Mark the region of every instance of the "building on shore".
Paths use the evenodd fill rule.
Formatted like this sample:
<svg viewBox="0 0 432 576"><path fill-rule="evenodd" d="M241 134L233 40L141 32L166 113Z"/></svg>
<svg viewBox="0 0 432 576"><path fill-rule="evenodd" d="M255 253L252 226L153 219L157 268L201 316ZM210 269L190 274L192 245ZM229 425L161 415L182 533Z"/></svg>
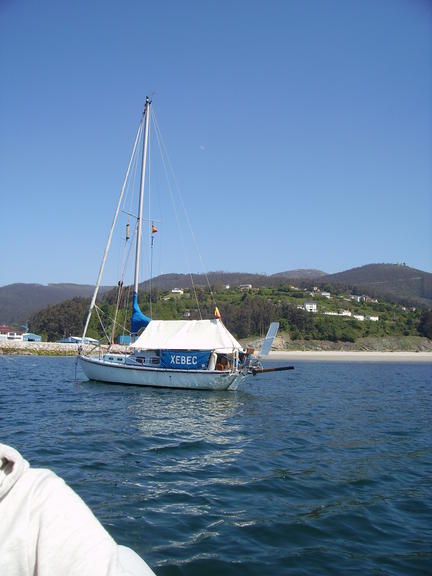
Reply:
<svg viewBox="0 0 432 576"><path fill-rule="evenodd" d="M42 337L39 335L32 333L25 333L22 335L22 339L23 341L34 342L40 342L42 341Z"/></svg>

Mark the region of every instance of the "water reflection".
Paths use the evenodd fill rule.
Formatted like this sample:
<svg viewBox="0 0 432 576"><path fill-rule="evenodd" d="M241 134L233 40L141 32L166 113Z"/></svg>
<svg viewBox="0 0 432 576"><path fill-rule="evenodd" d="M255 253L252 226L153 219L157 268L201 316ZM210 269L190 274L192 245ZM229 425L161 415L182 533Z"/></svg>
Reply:
<svg viewBox="0 0 432 576"><path fill-rule="evenodd" d="M188 482L192 474L195 479L211 474L218 477L227 466L240 468L236 463L251 439L238 417L253 398L249 395L241 392L215 392L142 388L86 382L79 385L82 391L90 395L91 411L100 415L109 412L112 433L110 441L116 451L127 458L129 469L127 482L154 482L158 485L157 492L165 490L164 484L182 480ZM112 413L112 405L116 405L116 412Z"/></svg>
<svg viewBox="0 0 432 576"><path fill-rule="evenodd" d="M140 429L148 433L158 433L162 431L167 434L173 433L177 434L188 433L208 436L215 440L226 426L229 419L239 407L238 397L235 393L219 392L181 391L164 390L164 392L156 391L152 394L137 398L132 402L128 404L128 408L138 419Z"/></svg>

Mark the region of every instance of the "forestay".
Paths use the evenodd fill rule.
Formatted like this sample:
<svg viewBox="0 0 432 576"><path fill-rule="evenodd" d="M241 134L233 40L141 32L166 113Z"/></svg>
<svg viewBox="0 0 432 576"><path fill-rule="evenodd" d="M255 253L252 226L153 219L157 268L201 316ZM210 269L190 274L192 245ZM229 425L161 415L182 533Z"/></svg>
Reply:
<svg viewBox="0 0 432 576"><path fill-rule="evenodd" d="M137 349L141 349L196 350L216 350L219 352L229 353L235 350L242 350L243 348L235 338L230 333L219 319L214 319L210 320L152 320L139 337L131 346Z"/></svg>

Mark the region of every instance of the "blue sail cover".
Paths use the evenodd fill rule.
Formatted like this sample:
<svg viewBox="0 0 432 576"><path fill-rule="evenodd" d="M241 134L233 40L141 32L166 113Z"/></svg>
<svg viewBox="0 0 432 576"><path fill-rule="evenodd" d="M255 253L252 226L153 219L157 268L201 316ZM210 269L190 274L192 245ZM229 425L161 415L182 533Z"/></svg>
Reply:
<svg viewBox="0 0 432 576"><path fill-rule="evenodd" d="M148 317L141 312L138 302L138 296L137 292L134 292L133 295L132 313L131 322L131 334L137 334L140 329L147 326L152 319Z"/></svg>

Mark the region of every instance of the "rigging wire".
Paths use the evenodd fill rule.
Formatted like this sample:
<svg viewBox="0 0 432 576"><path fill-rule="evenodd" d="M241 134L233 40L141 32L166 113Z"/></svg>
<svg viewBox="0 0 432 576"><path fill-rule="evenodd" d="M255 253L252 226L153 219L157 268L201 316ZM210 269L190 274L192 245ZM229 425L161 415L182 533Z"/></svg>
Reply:
<svg viewBox="0 0 432 576"><path fill-rule="evenodd" d="M127 188L123 204L123 208L122 212L127 215L127 222L126 226L129 226L130 231L130 223L132 218L136 221L137 217L133 210L135 198L136 185L138 169L138 162L139 154L135 151L131 172L133 177L128 179ZM122 261L120 271L120 275L122 275L121 280L124 280L124 271L126 265L124 259ZM125 256L125 250L123 250L123 259ZM129 203L126 210L126 205L127 201ZM132 237L130 244L132 244L133 239ZM142 130L140 137L142 140ZM138 145L137 150L140 149Z"/></svg>
<svg viewBox="0 0 432 576"><path fill-rule="evenodd" d="M144 114L141 119L135 139L134 146L123 183L120 195L108 238L98 275L95 288L88 313L83 332L83 336L84 338L90 321L92 310L96 303L96 300L99 289L106 260L109 250L115 225L118 217L130 171L133 159L142 130L143 126L143 122Z"/></svg>
<svg viewBox="0 0 432 576"><path fill-rule="evenodd" d="M184 238L176 205L175 198L172 188L167 168L167 161L169 164L169 158L164 145L162 137L154 112L152 116L155 129L156 137L161 155L162 163L164 170L168 188L170 195L174 211L177 226L185 257L186 260L193 291L199 314L201 320L202 316L201 310L191 269L190 262L185 246Z"/></svg>
<svg viewBox="0 0 432 576"><path fill-rule="evenodd" d="M117 318L120 306L123 290L123 282L119 279L118 285L117 298L115 311L112 325L111 340L111 344L113 344L115 339L115 331L117 322Z"/></svg>
<svg viewBox="0 0 432 576"><path fill-rule="evenodd" d="M104 316L107 318L111 321L112 319L104 310L99 307L100 306L95 305L95 309L101 326L106 338L109 345L110 345L111 347L112 343L106 329L105 328L102 317L100 316ZM116 321L115 323L116 327L118 326L122 327L122 324ZM131 335L131 332L125 328L124 327L124 331ZM128 293L130 288L131 287L128 287ZM128 295L128 302L129 300L129 293Z"/></svg>
<svg viewBox="0 0 432 576"><path fill-rule="evenodd" d="M130 284L127 288L127 293L124 306L124 310L128 310L129 309L129 305L131 292L131 288ZM124 334L127 332L130 336L131 332L126 328L127 315L125 314L124 314L123 319L122 333Z"/></svg>
<svg viewBox="0 0 432 576"><path fill-rule="evenodd" d="M142 139L142 125L138 132L137 137L123 187L123 192L119 200L120 212L127 214L127 230L123 245L120 268L117 273L117 277L120 278L118 282L118 289L116 305L113 319L99 308L99 312L98 317L99 323L107 339L110 347L114 342L116 326L118 326L117 319L121 304L121 296L130 257L132 247L134 242L135 230L133 229L132 238L128 237L130 228L130 217L136 218L136 216L124 210L127 201L132 208L136 186L136 178L138 170L138 156L139 144ZM112 322L111 339L108 335L110 322ZM103 322L100 312L108 319L108 322Z"/></svg>
<svg viewBox="0 0 432 576"><path fill-rule="evenodd" d="M126 273L128 266L132 249L134 242L135 237L135 233L133 233L131 238L125 240L123 254L123 266L121 271L120 278L118 285L118 292L116 306L114 313L112 332L111 343L114 343L115 330L119 324L117 322L117 317L120 309L124 310L128 310L128 302L121 308L122 301L121 298L124 293L124 285ZM125 320L127 315L124 315Z"/></svg>
<svg viewBox="0 0 432 576"><path fill-rule="evenodd" d="M104 310L100 309L96 304L94 307L94 308L98 317L99 321L106 338L109 345L110 347L111 345L110 339L106 331L103 323L99 313L100 312L106 315L103 311Z"/></svg>
<svg viewBox="0 0 432 576"><path fill-rule="evenodd" d="M154 112L153 110L153 119L155 127L155 131L158 138L158 142L161 146L161 155L163 158L162 149L166 157L167 161L177 192L185 217L191 235L194 242L197 253L200 260L202 270L207 282L213 304L216 308L216 300L210 284L207 272L205 270L204 263L190 220L176 176L161 132ZM189 272L191 279L193 285L192 274ZM165 161L164 163L164 169L165 167Z"/></svg>

